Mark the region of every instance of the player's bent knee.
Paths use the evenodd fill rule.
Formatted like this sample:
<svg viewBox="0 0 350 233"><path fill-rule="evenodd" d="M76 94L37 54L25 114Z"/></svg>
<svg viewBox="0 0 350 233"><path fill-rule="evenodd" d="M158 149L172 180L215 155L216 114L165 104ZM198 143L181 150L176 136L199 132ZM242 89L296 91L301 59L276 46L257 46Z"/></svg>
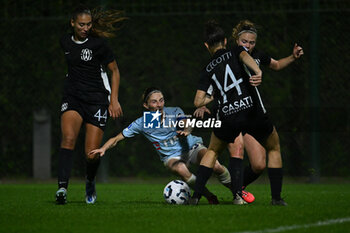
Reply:
<svg viewBox="0 0 350 233"><path fill-rule="evenodd" d="M190 178L192 174L188 169L186 165L181 161L177 161L170 167L169 168L170 170L175 173L182 178L182 180L186 181Z"/></svg>
<svg viewBox="0 0 350 233"><path fill-rule="evenodd" d="M180 170L181 172L181 166L182 162L179 160L170 160L167 165L167 166L170 171L178 173Z"/></svg>
<svg viewBox="0 0 350 233"><path fill-rule="evenodd" d="M252 170L256 173L260 173L263 172L266 167L266 163L262 164L261 162L261 164L257 164L251 165L252 167L251 166Z"/></svg>
<svg viewBox="0 0 350 233"><path fill-rule="evenodd" d="M63 136L62 139L61 143L61 147L68 149L74 149L76 141L76 138L73 136Z"/></svg>

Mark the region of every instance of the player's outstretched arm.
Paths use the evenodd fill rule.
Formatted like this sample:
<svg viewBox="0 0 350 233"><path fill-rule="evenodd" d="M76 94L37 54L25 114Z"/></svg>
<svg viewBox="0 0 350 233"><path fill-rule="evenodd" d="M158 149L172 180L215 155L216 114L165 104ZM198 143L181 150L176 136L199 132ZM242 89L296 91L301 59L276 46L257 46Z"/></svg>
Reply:
<svg viewBox="0 0 350 233"><path fill-rule="evenodd" d="M302 47L295 43L292 53L290 56L277 60L275 60L271 58L271 61L269 67L272 69L277 71L283 69L289 65L297 59L299 59L304 53Z"/></svg>
<svg viewBox="0 0 350 233"><path fill-rule="evenodd" d="M101 158L105 153L105 151L115 146L116 146L117 143L125 138L122 133L119 133L118 135L114 137L109 139L102 147L98 149L93 150L88 154L91 155L100 154Z"/></svg>
<svg viewBox="0 0 350 233"><path fill-rule="evenodd" d="M241 61L252 70L255 74L250 77L250 84L253 86L257 86L261 84L262 80L262 72L259 67L256 63L254 59L245 51L242 51L239 56L240 56Z"/></svg>

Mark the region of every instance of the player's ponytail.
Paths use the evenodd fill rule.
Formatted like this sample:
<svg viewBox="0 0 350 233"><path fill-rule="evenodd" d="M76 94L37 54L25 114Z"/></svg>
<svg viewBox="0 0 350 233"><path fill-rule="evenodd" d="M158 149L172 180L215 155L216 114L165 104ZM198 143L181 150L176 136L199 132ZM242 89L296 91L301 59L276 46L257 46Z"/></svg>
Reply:
<svg viewBox="0 0 350 233"><path fill-rule="evenodd" d="M114 10L108 10L104 11L99 8L97 8L92 11L91 17L92 15L92 25L91 34L98 37L102 37L106 38L115 36L115 31L119 29L115 25L128 18L124 17L122 11Z"/></svg>
<svg viewBox="0 0 350 233"><path fill-rule="evenodd" d="M120 29L116 27L116 24L128 18L123 16L123 12L122 11L114 10L105 10L105 11L100 8L96 8L92 10L90 10L87 6L83 5L80 5L73 11L72 18L75 21L80 14L86 14L91 15L92 21L92 26L91 31L90 33L94 36L107 38L109 37L113 37L116 30Z"/></svg>
<svg viewBox="0 0 350 233"><path fill-rule="evenodd" d="M225 34L223 29L220 26L215 20L209 20L205 25L204 38L204 42L208 44L209 46L213 46L220 43L224 42L225 38Z"/></svg>
<svg viewBox="0 0 350 233"><path fill-rule="evenodd" d="M241 34L245 32L249 32L257 35L257 31L256 26L255 24L248 20L242 20L233 28L232 33L232 38L235 40L237 40Z"/></svg>

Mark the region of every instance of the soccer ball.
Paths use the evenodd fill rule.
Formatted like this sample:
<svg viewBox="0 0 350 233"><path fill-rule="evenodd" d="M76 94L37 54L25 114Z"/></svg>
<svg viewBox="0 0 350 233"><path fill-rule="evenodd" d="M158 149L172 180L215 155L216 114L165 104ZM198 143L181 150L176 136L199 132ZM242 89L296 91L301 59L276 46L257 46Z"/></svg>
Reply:
<svg viewBox="0 0 350 233"><path fill-rule="evenodd" d="M190 187L184 181L178 180L173 180L166 185L164 189L163 194L165 201L170 204L176 204L180 205L187 204L191 194L190 191Z"/></svg>

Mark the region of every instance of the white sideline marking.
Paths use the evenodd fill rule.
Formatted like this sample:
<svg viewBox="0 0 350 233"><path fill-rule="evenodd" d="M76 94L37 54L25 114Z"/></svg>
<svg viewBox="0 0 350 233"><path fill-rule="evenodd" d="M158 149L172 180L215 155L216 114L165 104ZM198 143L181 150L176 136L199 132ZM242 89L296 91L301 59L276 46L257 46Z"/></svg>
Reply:
<svg viewBox="0 0 350 233"><path fill-rule="evenodd" d="M299 225L282 226L275 228L261 230L255 231L250 231L236 232L239 233L261 233L280 232L298 229L305 228L316 227L328 225L337 224L346 222L350 222L350 217L346 217L348 218L330 219L332 220L323 221L319 221L315 223Z"/></svg>

